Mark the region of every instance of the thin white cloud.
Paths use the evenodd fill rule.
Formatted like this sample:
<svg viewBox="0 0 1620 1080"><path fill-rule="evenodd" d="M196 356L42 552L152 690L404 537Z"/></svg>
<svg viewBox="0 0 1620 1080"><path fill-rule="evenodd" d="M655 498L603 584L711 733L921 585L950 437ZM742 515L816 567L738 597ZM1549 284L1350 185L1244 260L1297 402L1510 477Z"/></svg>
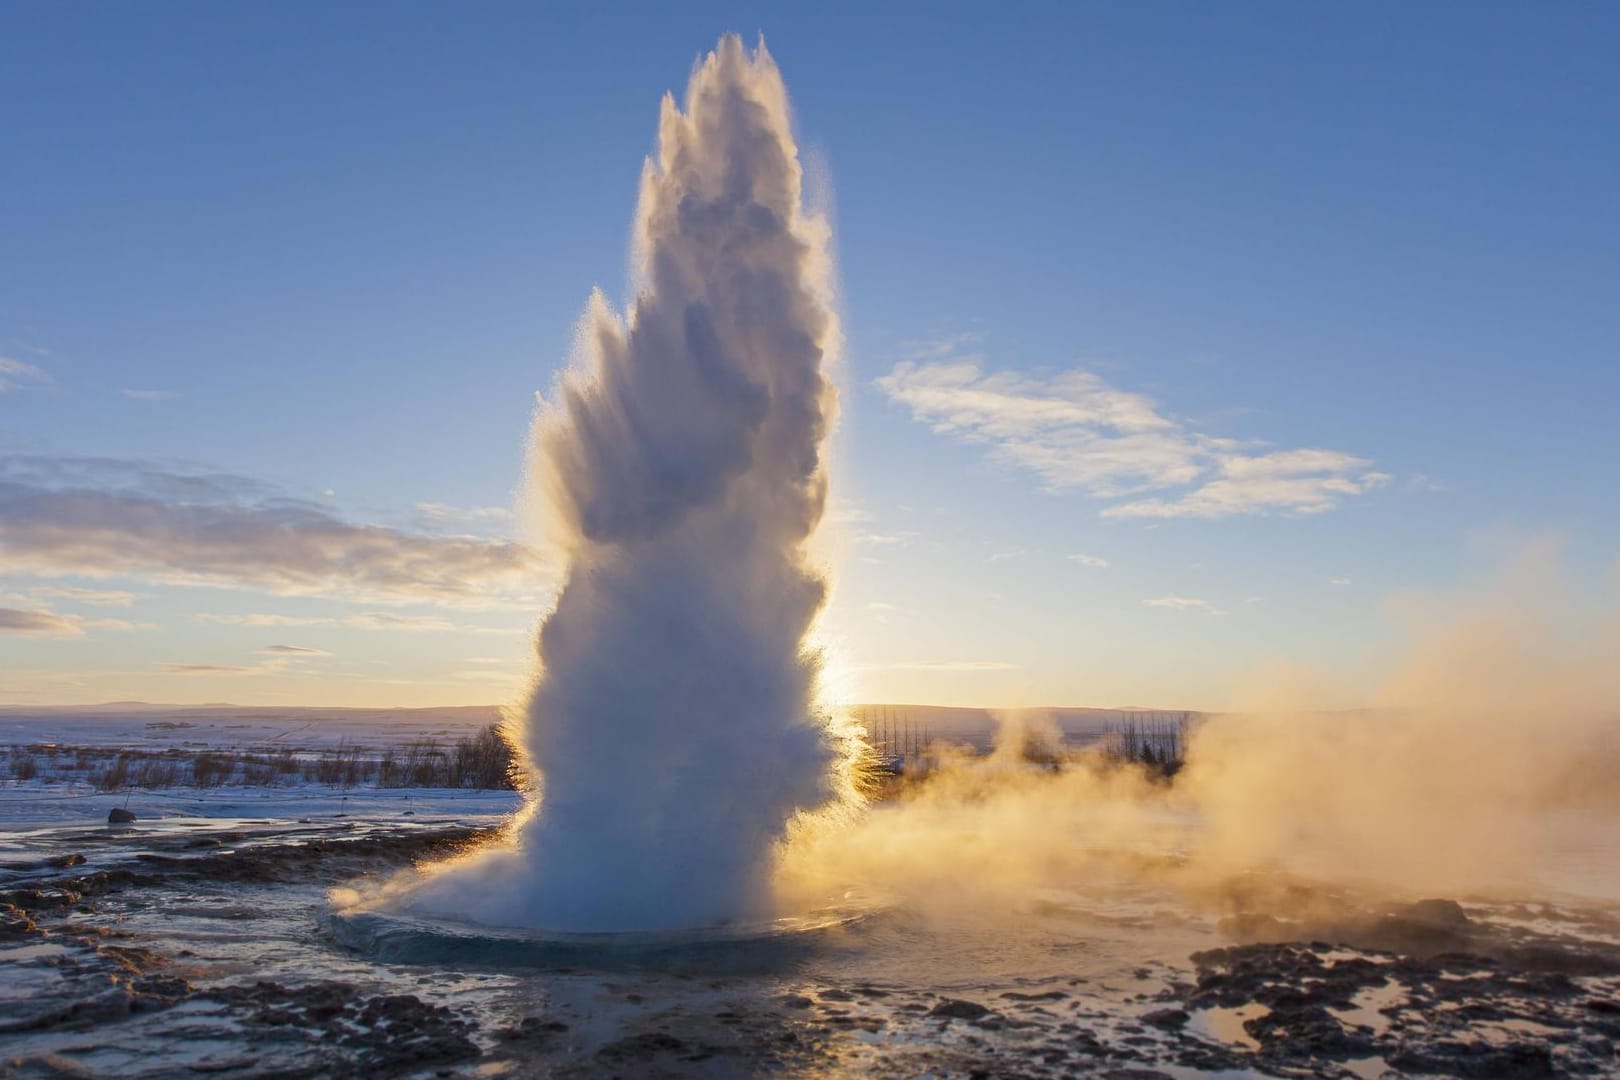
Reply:
<svg viewBox="0 0 1620 1080"><path fill-rule="evenodd" d="M1244 456L1227 454L1219 455L1216 477L1180 497L1147 499L1105 509L1101 516L1121 518L1211 518L1272 512L1315 514L1333 509L1344 497L1363 494L1388 483L1389 475L1371 470L1369 460L1336 451L1305 449Z"/></svg>
<svg viewBox="0 0 1620 1080"><path fill-rule="evenodd" d="M262 666L253 666L177 663L161 663L156 666L157 671L168 674L189 675L242 675L267 673L275 669Z"/></svg>
<svg viewBox="0 0 1620 1080"><path fill-rule="evenodd" d="M255 627L335 625L341 620L330 617L309 617L264 613L224 614L200 613L195 616L198 621L227 625L250 626Z"/></svg>
<svg viewBox="0 0 1620 1080"><path fill-rule="evenodd" d="M89 630L133 631L154 629L150 623L136 623L120 619L90 618L42 609L23 609L0 606L0 634L28 636L83 638Z"/></svg>
<svg viewBox="0 0 1620 1080"><path fill-rule="evenodd" d="M0 394L24 389L51 385L52 381L49 375L39 367L7 356L0 356Z"/></svg>
<svg viewBox="0 0 1620 1080"><path fill-rule="evenodd" d="M100 590L73 586L57 585L33 587L29 591L30 595L96 606L119 607L129 608L137 597L136 593L120 590Z"/></svg>
<svg viewBox="0 0 1620 1080"><path fill-rule="evenodd" d="M284 497L267 485L246 478L160 468L136 462L14 457L0 459L0 573L97 578L119 576L161 583L257 589L279 595L318 595L387 602L422 602L473 608L528 606L546 582L547 574L534 550L509 540L431 535L344 520L322 505Z"/></svg>
<svg viewBox="0 0 1620 1080"><path fill-rule="evenodd" d="M259 652L266 655L289 656L318 656L323 657L333 655L323 649L301 646L277 644L263 647Z"/></svg>
<svg viewBox="0 0 1620 1080"><path fill-rule="evenodd" d="M995 552L988 556L987 562L994 563L1016 560L1021 558L1028 553L1025 548L1019 547Z"/></svg>
<svg viewBox="0 0 1620 1080"><path fill-rule="evenodd" d="M415 505L416 513L425 521L436 524L455 524L459 525L482 524L493 522L510 522L515 518L512 509L502 506L458 507L440 503L422 502Z"/></svg>
<svg viewBox="0 0 1620 1080"><path fill-rule="evenodd" d="M124 388L121 393L125 398L136 401L151 403L163 402L173 399L176 395L174 391L157 389Z"/></svg>
<svg viewBox="0 0 1620 1080"><path fill-rule="evenodd" d="M908 546L915 538L917 534L913 532L890 534L862 533L855 536L852 541L857 544L882 547L889 546Z"/></svg>
<svg viewBox="0 0 1620 1080"><path fill-rule="evenodd" d="M1142 600L1144 605L1155 608L1180 612L1199 613L1209 615L1225 615L1225 611L1205 599L1168 594L1164 596Z"/></svg>
<svg viewBox="0 0 1620 1080"><path fill-rule="evenodd" d="M849 525L870 523L873 519L872 513L854 501L840 500L835 498L830 500L821 522L830 525Z"/></svg>
<svg viewBox="0 0 1620 1080"><path fill-rule="evenodd" d="M945 660L941 661L915 661L876 665L884 669L894 670L976 672L1019 670L1023 665L999 661L973 660Z"/></svg>
<svg viewBox="0 0 1620 1080"><path fill-rule="evenodd" d="M369 611L340 616L293 616L274 613L199 613L194 617L199 621L216 624L259 628L329 626L374 631L392 631L416 633L445 632L492 634L514 634L527 632L517 628L461 624L440 616L377 611Z"/></svg>
<svg viewBox="0 0 1620 1080"><path fill-rule="evenodd" d="M1329 583L1334 586L1350 586L1352 583L1352 578L1340 576L1331 578Z"/></svg>
<svg viewBox="0 0 1620 1080"><path fill-rule="evenodd" d="M1096 555L1077 553L1066 557L1071 561L1089 568L1102 569L1110 567L1112 563L1107 559Z"/></svg>
<svg viewBox="0 0 1620 1080"><path fill-rule="evenodd" d="M369 630L413 632L444 632L471 628L459 626L450 620L437 616L383 612L364 612L342 617L342 625L353 628Z"/></svg>
<svg viewBox="0 0 1620 1080"><path fill-rule="evenodd" d="M70 618L47 611L0 607L0 633L27 636L84 637L84 630Z"/></svg>
<svg viewBox="0 0 1620 1080"><path fill-rule="evenodd" d="M1034 473L1050 491L1079 490L1101 499L1122 499L1157 492L1171 492L1107 507L1102 516L1117 518L1221 517L1244 514L1305 514L1329 510L1347 497L1364 494L1389 480L1356 455L1326 449L1262 450L1251 444L1201 433L1163 414L1152 397L1114 387L1092 371L1076 370L1045 377L984 370L981 356L961 356L942 359L901 361L875 385L938 434L987 447L993 460Z"/></svg>
<svg viewBox="0 0 1620 1080"><path fill-rule="evenodd" d="M451 677L459 681L505 684L515 684L523 678L521 674L483 669L472 669L455 672Z"/></svg>

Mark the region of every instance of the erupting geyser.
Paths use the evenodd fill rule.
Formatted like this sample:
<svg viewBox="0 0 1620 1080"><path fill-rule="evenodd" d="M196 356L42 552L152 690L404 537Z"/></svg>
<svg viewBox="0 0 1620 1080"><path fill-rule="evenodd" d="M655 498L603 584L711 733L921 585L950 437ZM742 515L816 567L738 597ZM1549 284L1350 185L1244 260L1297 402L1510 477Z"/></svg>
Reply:
<svg viewBox="0 0 1620 1080"><path fill-rule="evenodd" d="M577 361L540 408L533 428L531 478L549 543L566 558L565 583L538 636L540 671L514 736L537 771L539 801L517 830L515 848L486 854L430 877L411 900L415 908L496 924L563 930L652 929L709 924L762 911L774 853L794 818L842 797L844 745L816 701L821 663L804 639L824 599L825 584L805 555L827 497L823 448L836 400L825 369L838 332L831 304L829 239L824 220L805 211L784 83L762 43L752 55L731 35L695 69L683 111L667 96L662 104L657 161L645 165L635 225L638 295L622 320L598 291L583 316Z"/></svg>

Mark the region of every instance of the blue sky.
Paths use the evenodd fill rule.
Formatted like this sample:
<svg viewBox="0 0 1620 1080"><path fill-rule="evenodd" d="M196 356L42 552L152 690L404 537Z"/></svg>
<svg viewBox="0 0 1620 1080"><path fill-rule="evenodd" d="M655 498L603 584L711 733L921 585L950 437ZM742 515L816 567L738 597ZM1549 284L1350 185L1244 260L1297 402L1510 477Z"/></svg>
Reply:
<svg viewBox="0 0 1620 1080"><path fill-rule="evenodd" d="M637 173L654 137L657 105L722 31L764 32L792 92L802 147L834 210L846 343L837 491L838 584L828 621L847 693L867 700L1219 706L1235 674L1278 656L1358 673L1388 648L1390 595L1448 588L1487 568L1516 537L1557 531L1582 578L1597 582L1620 550L1615 491L1620 383L1620 11L1604 5L1027 5L976 14L916 6L826 8L813 17L742 5L618 12L529 5L53 5L0 3L0 387L0 447L13 500L0 510L0 703L116 699L404 705L497 700L520 682L547 572L505 543L534 392L550 386L592 285L622 303ZM227 557L201 547L124 560L112 515L94 544L70 491L126 514L208 513L207 526L313 528L330 545L305 558L260 535ZM1111 483L1095 464L1141 451L1114 426L1027 420L1051 402L1136 409L1134 430L1168 437L1168 463ZM1196 494L1225 470L1262 458L1296 471L1285 495L1250 480L1221 504ZM1268 453L1331 451L1312 471ZM358 543L388 563L355 570Z"/></svg>

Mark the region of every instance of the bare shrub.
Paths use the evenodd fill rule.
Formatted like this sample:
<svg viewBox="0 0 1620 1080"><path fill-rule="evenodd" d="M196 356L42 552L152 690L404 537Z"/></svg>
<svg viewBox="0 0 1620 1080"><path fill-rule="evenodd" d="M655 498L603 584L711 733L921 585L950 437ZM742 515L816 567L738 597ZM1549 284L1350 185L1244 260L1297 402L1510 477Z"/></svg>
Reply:
<svg viewBox="0 0 1620 1080"><path fill-rule="evenodd" d="M105 792L120 790L127 786L129 779L129 756L125 754L120 754L115 761L96 778L95 783L98 789Z"/></svg>
<svg viewBox="0 0 1620 1080"><path fill-rule="evenodd" d="M234 775L237 763L235 757L225 752L203 751L192 760L192 781L195 786L202 788L221 786Z"/></svg>
<svg viewBox="0 0 1620 1080"><path fill-rule="evenodd" d="M149 757L144 759L134 773L134 786L142 788L167 788L176 784L180 777L179 763L171 758L153 758Z"/></svg>
<svg viewBox="0 0 1620 1080"><path fill-rule="evenodd" d="M454 748L449 767L449 786L490 790L511 789L514 759L511 747L496 724L491 725L458 741Z"/></svg>
<svg viewBox="0 0 1620 1080"><path fill-rule="evenodd" d="M1186 738L1191 722L1191 713L1166 714L1132 715L1123 720L1105 736L1105 754L1114 760L1139 764L1145 767L1150 774L1166 778L1173 777L1184 764Z"/></svg>
<svg viewBox="0 0 1620 1080"><path fill-rule="evenodd" d="M444 750L435 739L426 738L411 741L405 747L401 770L405 778L405 786L418 787L433 787L448 786L449 764Z"/></svg>
<svg viewBox="0 0 1620 1080"><path fill-rule="evenodd" d="M270 758L255 754L247 754L241 760L242 784L249 786L273 786L279 777L275 764Z"/></svg>
<svg viewBox="0 0 1620 1080"><path fill-rule="evenodd" d="M363 754L361 747L340 743L337 748L323 752L319 758L305 765L303 771L304 779L332 786L351 787L374 777L376 773L376 763Z"/></svg>

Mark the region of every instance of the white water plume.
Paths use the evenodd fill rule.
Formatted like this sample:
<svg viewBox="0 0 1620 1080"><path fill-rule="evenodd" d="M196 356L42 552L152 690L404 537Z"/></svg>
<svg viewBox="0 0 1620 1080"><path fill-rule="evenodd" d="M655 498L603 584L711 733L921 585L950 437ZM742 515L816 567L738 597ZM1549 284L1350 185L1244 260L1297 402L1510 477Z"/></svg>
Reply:
<svg viewBox="0 0 1620 1080"><path fill-rule="evenodd" d="M548 542L567 559L564 586L538 637L540 669L525 709L509 731L533 766L539 799L515 831L513 846L451 865L425 882L412 901L416 908L495 924L563 930L652 929L709 924L764 912L774 856L795 818L846 797L848 745L818 702L819 656L805 642L827 588L805 553L826 501L824 449L836 401L826 370L839 333L832 307L829 232L823 219L806 211L784 84L763 43L752 53L730 35L693 72L683 110L668 96L661 106L657 160L645 165L635 226L638 294L624 319L596 292L582 320L576 361L538 411L531 439L531 488Z"/></svg>

